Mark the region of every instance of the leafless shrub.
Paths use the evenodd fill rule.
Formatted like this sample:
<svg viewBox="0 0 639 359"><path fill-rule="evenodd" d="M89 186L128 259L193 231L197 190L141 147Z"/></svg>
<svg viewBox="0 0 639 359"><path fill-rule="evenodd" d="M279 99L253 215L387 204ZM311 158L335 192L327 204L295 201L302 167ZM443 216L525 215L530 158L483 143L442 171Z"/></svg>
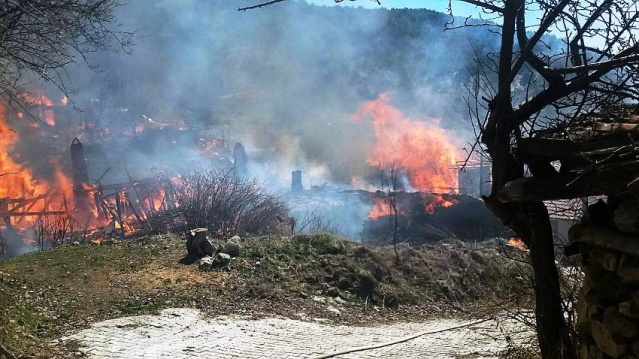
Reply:
<svg viewBox="0 0 639 359"><path fill-rule="evenodd" d="M40 250L43 250L55 247L62 244L68 243L74 228L74 224L71 218L67 216L47 215L40 215L36 220L34 224L34 232L37 245Z"/></svg>
<svg viewBox="0 0 639 359"><path fill-rule="evenodd" d="M303 234L326 233L341 234L342 226L334 220L316 210L308 210L304 213L294 217L291 221L291 234L294 235Z"/></svg>
<svg viewBox="0 0 639 359"><path fill-rule="evenodd" d="M288 217L288 211L285 204L275 195L265 192L256 180L249 180L234 176L232 172L222 172L209 169L200 171L195 171L181 178L175 186L176 199L187 228L205 227L209 229L211 233L222 237L226 237L237 233L260 234L277 231L278 225Z"/></svg>
<svg viewBox="0 0 639 359"><path fill-rule="evenodd" d="M66 215L62 216L56 215L40 215L36 220L33 227L36 243L39 250L43 250L53 248L60 245L76 242L83 244L90 242L90 232L86 224L76 220L71 217Z"/></svg>

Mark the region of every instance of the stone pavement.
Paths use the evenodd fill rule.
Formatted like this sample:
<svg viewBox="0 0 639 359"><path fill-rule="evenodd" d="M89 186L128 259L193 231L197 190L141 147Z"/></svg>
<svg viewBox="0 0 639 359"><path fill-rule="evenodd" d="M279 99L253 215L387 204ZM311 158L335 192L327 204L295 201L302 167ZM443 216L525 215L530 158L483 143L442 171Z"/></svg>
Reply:
<svg viewBox="0 0 639 359"><path fill-rule="evenodd" d="M311 358L334 352L356 347L369 346L393 341L426 331L435 331L469 323L459 320L435 320L418 323L397 323L388 325L356 326L333 325L316 321L303 321L279 318L252 320L246 318L228 317L204 318L197 309L166 309L156 316L150 315L120 318L101 322L61 340L78 340L88 358L269 358ZM493 320L469 327L425 335L394 345L336 356L341 359L350 358L496 358L498 353L508 347L507 336L516 342L531 338L532 334L520 324L510 321L497 322Z"/></svg>

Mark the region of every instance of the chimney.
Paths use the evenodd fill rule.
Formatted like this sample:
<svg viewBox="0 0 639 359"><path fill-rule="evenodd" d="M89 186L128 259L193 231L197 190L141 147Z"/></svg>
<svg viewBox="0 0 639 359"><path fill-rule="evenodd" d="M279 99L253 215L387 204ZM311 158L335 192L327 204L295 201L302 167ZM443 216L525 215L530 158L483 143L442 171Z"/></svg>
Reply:
<svg viewBox="0 0 639 359"><path fill-rule="evenodd" d="M71 159L72 163L72 175L73 189L76 205L80 209L87 209L89 205L88 202L88 193L83 189L83 184L89 183L88 171L82 143L76 138L74 138L70 146Z"/></svg>
<svg viewBox="0 0 639 359"><path fill-rule="evenodd" d="M233 152L234 162L234 173L236 177L247 177L248 173L247 162L248 164L248 158L246 154L245 150L241 143L239 142L235 144Z"/></svg>
<svg viewBox="0 0 639 359"><path fill-rule="evenodd" d="M88 173L86 162L83 150L83 146L81 142L76 138L74 138L70 146L71 157L72 163L72 179L73 183L74 191L82 190L83 184L89 182Z"/></svg>
<svg viewBox="0 0 639 359"><path fill-rule="evenodd" d="M302 184L302 171L300 170L295 170L297 171L292 171L292 178L291 191L294 192L300 192L304 190Z"/></svg>

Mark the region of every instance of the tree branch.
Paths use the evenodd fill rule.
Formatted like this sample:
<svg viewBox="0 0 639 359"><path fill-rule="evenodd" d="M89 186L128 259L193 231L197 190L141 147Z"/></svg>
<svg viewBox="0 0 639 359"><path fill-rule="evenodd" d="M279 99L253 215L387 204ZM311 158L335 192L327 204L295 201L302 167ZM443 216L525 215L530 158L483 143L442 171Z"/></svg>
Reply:
<svg viewBox="0 0 639 359"><path fill-rule="evenodd" d="M238 11L245 11L259 8L267 6L273 4L285 1L286 0L273 0L265 2L251 6L238 8Z"/></svg>
<svg viewBox="0 0 639 359"><path fill-rule="evenodd" d="M475 5L482 8L492 11L500 13L504 13L504 8L501 8L497 6L477 0L460 0L463 2Z"/></svg>

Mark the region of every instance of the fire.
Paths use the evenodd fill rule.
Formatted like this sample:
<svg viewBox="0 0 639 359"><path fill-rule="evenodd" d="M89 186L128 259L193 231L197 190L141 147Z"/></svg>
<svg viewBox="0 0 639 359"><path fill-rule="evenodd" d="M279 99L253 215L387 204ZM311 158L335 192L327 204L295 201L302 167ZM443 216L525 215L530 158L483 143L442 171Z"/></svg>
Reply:
<svg viewBox="0 0 639 359"><path fill-rule="evenodd" d="M509 245L516 248L520 250L527 250L527 248L523 241L520 238L516 237L509 237L508 242Z"/></svg>
<svg viewBox="0 0 639 359"><path fill-rule="evenodd" d="M366 102L359 110L355 116L355 120L371 117L376 141L369 154L366 162L373 166L385 167L392 166L406 175L411 188L421 191L455 193L458 186L458 176L453 166L457 157L457 152L449 135L444 129L439 126L439 119L431 118L424 121L418 121L404 117L400 110L390 105L390 95L382 94L375 100ZM429 206L451 206L451 202L442 200L440 195L434 202L425 204Z"/></svg>
<svg viewBox="0 0 639 359"><path fill-rule="evenodd" d="M38 106L38 117L43 120L47 125L51 126L55 126L56 122L53 108L54 102L40 91L33 94L28 94L24 95L25 101L31 104Z"/></svg>
<svg viewBox="0 0 639 359"><path fill-rule="evenodd" d="M377 219L382 217L391 215L392 214L391 209L388 203L386 203L383 199L379 198L375 198L373 207L372 207L368 216L369 219Z"/></svg>
<svg viewBox="0 0 639 359"><path fill-rule="evenodd" d="M425 204L425 208L427 213L432 214L435 212L435 208L441 207L448 208L453 206L458 203L455 199L448 200L444 199L441 194L422 193L421 195L423 200Z"/></svg>
<svg viewBox="0 0 639 359"><path fill-rule="evenodd" d="M44 211L48 208L63 209L65 202L61 195L43 200L35 200L34 198L50 193L54 189L58 189L58 194L64 194L69 201L68 205L72 206L71 181L62 171L58 160L53 159L52 164L54 168L55 182L50 183L46 181L36 179L31 168L14 160L11 155L15 145L19 139L17 132L9 127L4 119L4 107L0 106L0 198L8 203L19 203L25 199L33 199L27 206L28 212L35 213ZM12 222L12 226L23 229L34 224L35 216L26 216ZM10 204L6 204L0 211L11 210Z"/></svg>

